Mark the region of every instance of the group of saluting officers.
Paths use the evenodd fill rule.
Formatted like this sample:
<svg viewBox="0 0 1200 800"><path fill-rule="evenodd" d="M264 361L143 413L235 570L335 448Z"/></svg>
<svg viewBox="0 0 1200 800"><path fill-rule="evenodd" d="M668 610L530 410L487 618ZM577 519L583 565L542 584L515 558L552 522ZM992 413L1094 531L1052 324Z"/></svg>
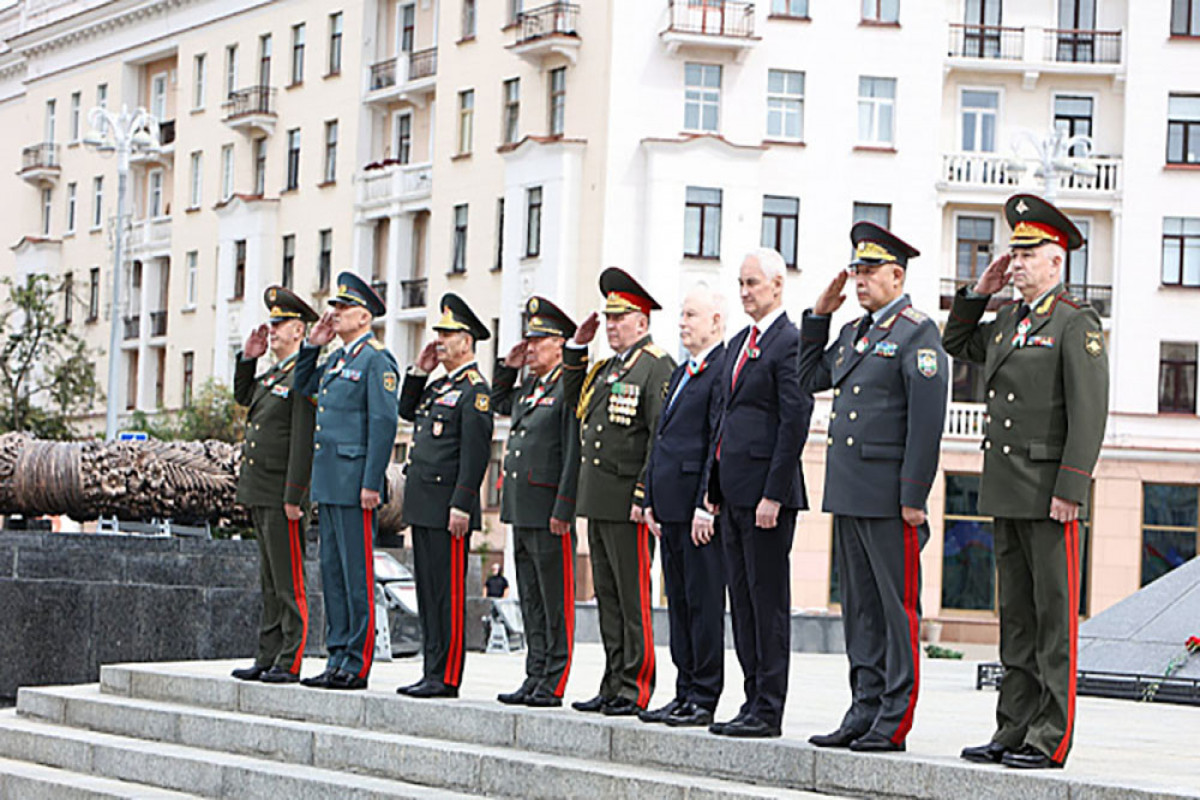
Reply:
<svg viewBox="0 0 1200 800"><path fill-rule="evenodd" d="M831 389L823 509L833 515L852 703L834 731L809 738L815 746L870 752L904 751L920 688L920 552L929 537L926 503L937 471L951 357L983 365L988 399L979 513L994 517L1002 660L1005 666L992 739L961 754L967 760L1027 769L1063 766L1074 730L1079 534L1107 415L1107 348L1097 313L1062 286L1066 253L1084 244L1078 230L1055 206L1033 195L1016 195L1006 204L1011 246L953 300L944 332L904 294L906 270L919 251L880 226L860 221L850 231L855 254L796 324L783 309L784 261L773 249L753 250L739 266L739 296L751 323L725 342L726 314L718 294L701 285L685 296L678 321L686 360L678 365L649 335L650 315L661 307L629 274L612 267L599 276L604 307L577 326L551 299L532 296L524 307L522 340L496 365L491 388L475 363L474 348L490 334L460 296L443 296L436 336L402 378L396 360L371 334L372 320L386 310L380 297L354 273L343 273L323 318L283 286L267 289L268 322L251 333L237 360L235 394L249 410L238 500L250 507L261 550L263 613L256 662L233 673L241 679L348 690L366 688L374 649L372 543L398 418L413 422L402 519L411 528L423 645L422 678L398 692L416 698L457 697L463 677L468 539L481 526L479 492L488 465L495 413L511 417L502 481L501 520L510 525L528 646L525 681L498 701L535 707L561 707L571 667L574 637L576 520L585 517L606 667L595 697L572 703L575 710L677 727L703 726L716 736L780 737L789 674L791 551L797 514L808 507L801 462L816 393ZM304 510L317 503L328 659L322 674L299 680L308 622L303 575ZM660 542L676 683L671 701L651 709L656 673L651 621L651 562ZM732 720L713 718L723 687L726 595L745 698ZM833 333L830 318L843 304L850 284L864 313ZM1012 283L1019 298L999 304L994 320L981 321L995 294ZM602 316L611 358L589 361ZM269 347L276 360L264 373L255 368ZM337 337L341 343L318 365L318 354Z"/></svg>

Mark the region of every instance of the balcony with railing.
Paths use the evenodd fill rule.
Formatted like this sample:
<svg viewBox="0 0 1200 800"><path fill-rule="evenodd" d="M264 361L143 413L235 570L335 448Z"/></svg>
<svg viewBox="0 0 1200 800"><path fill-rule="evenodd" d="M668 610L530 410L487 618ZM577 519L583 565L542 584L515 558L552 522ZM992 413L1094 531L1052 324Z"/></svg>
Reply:
<svg viewBox="0 0 1200 800"><path fill-rule="evenodd" d="M22 148L22 167L18 174L21 178L32 185L40 187L55 185L61 173L60 145L52 143L42 143Z"/></svg>
<svg viewBox="0 0 1200 800"><path fill-rule="evenodd" d="M1112 286L1108 284L1086 284L1066 283L1065 287L1067 291L1091 305L1102 318L1110 318L1112 310ZM940 307L943 311L949 309L957 292L962 288L974 286L978 278L954 278L942 277L940 281ZM995 311L1006 302L1019 298L1014 286L1010 285L992 295L986 307L988 311Z"/></svg>
<svg viewBox="0 0 1200 800"><path fill-rule="evenodd" d="M430 163L402 165L395 163L386 163L368 168L357 177L357 209L371 216L377 216L427 208L432 188L432 167Z"/></svg>
<svg viewBox="0 0 1200 800"><path fill-rule="evenodd" d="M276 88L256 85L231 92L223 105L225 115L223 121L232 128L251 135L269 135L273 132L277 117L276 100Z"/></svg>
<svg viewBox="0 0 1200 800"><path fill-rule="evenodd" d="M428 278L422 278L401 281L401 309L421 309L427 305L427 298Z"/></svg>
<svg viewBox="0 0 1200 800"><path fill-rule="evenodd" d="M152 150L137 150L130 153L130 161L134 164L157 165L166 165L172 163L175 149L176 129L176 120L159 121L159 147Z"/></svg>
<svg viewBox="0 0 1200 800"><path fill-rule="evenodd" d="M669 0L668 28L660 33L660 38L671 56L682 50L692 51L700 50L731 55L738 61L762 38L755 35L755 4L730 0Z"/></svg>
<svg viewBox="0 0 1200 800"><path fill-rule="evenodd" d="M977 280L976 278L954 278L942 277L940 281L940 307L943 311L949 309L957 292L962 288L974 286ZM1007 301L1016 297L1015 289L1011 285L992 295L986 307L988 311L994 311Z"/></svg>
<svg viewBox="0 0 1200 800"><path fill-rule="evenodd" d="M1045 31L1045 61L1080 64L1100 64L1115 65L1121 62L1122 38L1121 31L1110 31L1067 29L1053 29Z"/></svg>
<svg viewBox="0 0 1200 800"><path fill-rule="evenodd" d="M1024 29L1019 28L983 25L951 24L948 56L952 58L1019 60L1024 57Z"/></svg>
<svg viewBox="0 0 1200 800"><path fill-rule="evenodd" d="M555 55L563 55L572 65L576 62L581 40L577 30L577 24L580 6L566 2L553 2L546 5L518 13L516 21L517 26L516 39L507 49L535 65L540 65L545 58Z"/></svg>
<svg viewBox="0 0 1200 800"><path fill-rule="evenodd" d="M993 153L944 153L938 187L940 191L992 192L1005 195L1021 188L1039 194L1044 191L1044 182L1039 170L1031 169L1025 161ZM1069 159L1076 170L1057 177L1059 197L1110 201L1116 198L1122 187L1122 159L1102 156Z"/></svg>
<svg viewBox="0 0 1200 800"><path fill-rule="evenodd" d="M403 99L422 106L427 96L436 90L435 80L437 69L437 47L406 53L373 64L369 67L366 101L370 103L386 104Z"/></svg>
<svg viewBox="0 0 1200 800"><path fill-rule="evenodd" d="M140 258L159 256L166 256L170 254L172 234L172 218L167 216L136 220L130 225L128 243L131 257Z"/></svg>
<svg viewBox="0 0 1200 800"><path fill-rule="evenodd" d="M167 331L168 311L159 311L151 312L149 316L150 330L149 334L151 338L162 337L166 336Z"/></svg>
<svg viewBox="0 0 1200 800"><path fill-rule="evenodd" d="M986 425L987 413L986 403L949 402L944 422L944 436L948 438L979 440L983 437Z"/></svg>
<svg viewBox="0 0 1200 800"><path fill-rule="evenodd" d="M1122 32L1118 31L1043 28L1038 26L1012 27L966 24L950 24L947 64L950 69L991 72L1008 72L1022 74L1025 88L1032 89L1042 73L1123 75Z"/></svg>
<svg viewBox="0 0 1200 800"><path fill-rule="evenodd" d="M1103 318L1111 318L1113 296L1111 284L1087 284L1067 283L1065 287L1068 292L1086 302Z"/></svg>

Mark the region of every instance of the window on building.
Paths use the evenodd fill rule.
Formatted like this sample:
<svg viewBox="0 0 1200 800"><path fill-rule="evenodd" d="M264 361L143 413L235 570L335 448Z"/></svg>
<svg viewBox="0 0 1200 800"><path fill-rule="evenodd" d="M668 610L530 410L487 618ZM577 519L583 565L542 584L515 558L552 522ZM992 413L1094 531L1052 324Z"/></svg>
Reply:
<svg viewBox="0 0 1200 800"><path fill-rule="evenodd" d="M293 190L298 188L300 171L300 128L288 130L287 139L288 150L287 155L287 167L286 190Z"/></svg>
<svg viewBox="0 0 1200 800"><path fill-rule="evenodd" d="M79 142L81 135L81 92L77 91L71 94L70 99L70 142Z"/></svg>
<svg viewBox="0 0 1200 800"><path fill-rule="evenodd" d="M162 169L156 169L149 172L147 178L147 215L153 219L163 216L164 207L163 200L163 185L164 175Z"/></svg>
<svg viewBox="0 0 1200 800"><path fill-rule="evenodd" d="M798 141L803 140L803 103L805 76L803 72L776 70L768 70L767 125L767 137L771 139Z"/></svg>
<svg viewBox="0 0 1200 800"><path fill-rule="evenodd" d="M504 234L505 212L505 202L503 197L497 199L496 214L495 258L493 268L494 272L502 269L503 263Z"/></svg>
<svg viewBox="0 0 1200 800"><path fill-rule="evenodd" d="M273 38L270 34L265 34L260 36L259 42L260 46L259 50L260 56L258 80L258 86L262 87L266 87L270 86L271 73L271 66Z"/></svg>
<svg viewBox="0 0 1200 800"><path fill-rule="evenodd" d="M203 157L202 151L195 151L190 154L190 161L189 174L190 178L189 195L189 208L199 208L202 202L203 184L203 171L202 167Z"/></svg>
<svg viewBox="0 0 1200 800"><path fill-rule="evenodd" d="M226 201L232 197L234 190L234 156L233 144L222 146L221 155L222 178L221 187L221 200Z"/></svg>
<svg viewBox="0 0 1200 800"><path fill-rule="evenodd" d="M64 277L62 286L63 298L63 324L70 324L73 320L74 292L74 274L71 272L67 272Z"/></svg>
<svg viewBox="0 0 1200 800"><path fill-rule="evenodd" d="M771 11L771 16L784 16L806 18L808 17L808 0L772 0Z"/></svg>
<svg viewBox="0 0 1200 800"><path fill-rule="evenodd" d="M131 410L135 409L137 405L138 383L138 370L139 352L135 349L128 351L126 360L127 368L125 394L125 406L126 410Z"/></svg>
<svg viewBox="0 0 1200 800"><path fill-rule="evenodd" d="M713 188L687 187L685 207L685 233L684 256L692 258L719 258L722 202L722 190Z"/></svg>
<svg viewBox="0 0 1200 800"><path fill-rule="evenodd" d="M185 294L185 308L195 308L197 302L198 280L198 251L188 251L185 256L186 277Z"/></svg>
<svg viewBox="0 0 1200 800"><path fill-rule="evenodd" d="M1197 366L1197 343L1160 342L1159 402L1158 407L1159 413L1196 414Z"/></svg>
<svg viewBox="0 0 1200 800"><path fill-rule="evenodd" d="M295 236L291 234L283 236L282 247L283 255L282 259L281 278L281 286L292 290L294 283L295 249Z"/></svg>
<svg viewBox="0 0 1200 800"><path fill-rule="evenodd" d="M1178 485L1143 483L1143 508L1141 586L1147 584L1194 558L1197 554L1198 522L1198 504L1200 488L1194 485Z"/></svg>
<svg viewBox="0 0 1200 800"><path fill-rule="evenodd" d="M520 84L518 77L504 81L503 87L504 98L503 127L503 143L508 144L515 143L519 136Z"/></svg>
<svg viewBox="0 0 1200 800"><path fill-rule="evenodd" d="M468 204L461 204L454 207L453 249L451 270L451 274L461 274L466 272L466 257L468 222Z"/></svg>
<svg viewBox="0 0 1200 800"><path fill-rule="evenodd" d="M44 126L44 142L53 144L56 140L56 100L51 99L46 101L45 105Z"/></svg>
<svg viewBox="0 0 1200 800"><path fill-rule="evenodd" d="M96 97L96 105L103 109L107 109L108 90L108 86L106 83L102 83L97 86Z"/></svg>
<svg viewBox="0 0 1200 800"><path fill-rule="evenodd" d="M891 204L854 202L852 212L852 224L862 221L870 222L889 230L891 226Z"/></svg>
<svg viewBox="0 0 1200 800"><path fill-rule="evenodd" d="M992 520L977 513L980 476L946 473L945 478L945 509L941 605L943 609L964 610L991 610L995 608L995 556Z"/></svg>
<svg viewBox="0 0 1200 800"><path fill-rule="evenodd" d="M476 34L476 4L475 0L462 0L462 31L461 38L465 40L474 38Z"/></svg>
<svg viewBox="0 0 1200 800"><path fill-rule="evenodd" d="M73 182L67 184L66 194L67 198L66 217L66 233L74 233L76 226L77 192L77 184Z"/></svg>
<svg viewBox="0 0 1200 800"><path fill-rule="evenodd" d="M1092 98L1084 96L1056 95L1054 99L1054 124L1056 129L1062 131L1065 137L1082 136L1092 137L1093 131L1093 116L1094 102ZM1070 155L1074 157L1083 157L1085 153L1083 146L1078 144L1071 148Z"/></svg>
<svg viewBox="0 0 1200 800"><path fill-rule="evenodd" d="M1162 285L1200 288L1200 218L1164 217L1162 253Z"/></svg>
<svg viewBox="0 0 1200 800"><path fill-rule="evenodd" d="M101 228L103 223L103 176L96 176L93 180L92 228L97 229Z"/></svg>
<svg viewBox="0 0 1200 800"><path fill-rule="evenodd" d="M329 42L328 75L340 75L342 64L343 12L337 12L329 16Z"/></svg>
<svg viewBox="0 0 1200 800"><path fill-rule="evenodd" d="M254 163L254 190L253 194L260 197L265 195L266 161L267 155L267 141L265 136L254 140L252 144Z"/></svg>
<svg viewBox="0 0 1200 800"><path fill-rule="evenodd" d="M339 129L337 120L325 122L325 146L323 179L325 183L334 183L336 179L336 167Z"/></svg>
<svg viewBox="0 0 1200 800"><path fill-rule="evenodd" d="M238 44L227 45L225 52L225 87L227 97L231 97L237 90L238 70Z"/></svg>
<svg viewBox="0 0 1200 800"><path fill-rule="evenodd" d="M166 120L167 72L162 72L152 76L150 86L150 114L160 123Z"/></svg>
<svg viewBox="0 0 1200 800"><path fill-rule="evenodd" d="M201 53L194 56L193 63L192 106L193 110L199 110L204 108L205 104L206 82L206 54Z"/></svg>
<svg viewBox="0 0 1200 800"><path fill-rule="evenodd" d="M1167 163L1172 164L1200 164L1200 95L1171 94L1169 98Z"/></svg>
<svg viewBox="0 0 1200 800"><path fill-rule="evenodd" d="M332 230L326 229L319 232L318 284L319 291L326 291L330 288L332 264L332 253L333 245Z"/></svg>
<svg viewBox="0 0 1200 800"><path fill-rule="evenodd" d="M888 23L898 23L899 0L862 0L862 19L869 22Z"/></svg>
<svg viewBox="0 0 1200 800"><path fill-rule="evenodd" d="M997 117L999 102L999 93L995 91L979 90L963 90L961 94L961 152L977 152L994 153L996 149Z"/></svg>
<svg viewBox="0 0 1200 800"><path fill-rule="evenodd" d="M715 132L719 131L719 116L722 69L720 65L688 63L685 66L685 112L684 129L688 131Z"/></svg>
<svg viewBox="0 0 1200 800"><path fill-rule="evenodd" d="M182 375L183 375L182 398L182 404L185 408L191 407L193 398L194 372L194 352L189 351L182 354L183 364Z"/></svg>
<svg viewBox="0 0 1200 800"><path fill-rule="evenodd" d="M231 299L236 300L243 299L245 292L247 246L246 240L235 240L233 287L233 295Z"/></svg>
<svg viewBox="0 0 1200 800"><path fill-rule="evenodd" d="M956 223L956 277L958 285L973 284L988 266L991 262L995 235L995 219L987 217L960 216Z"/></svg>
<svg viewBox="0 0 1200 800"><path fill-rule="evenodd" d="M412 144L412 115L408 113L397 114L395 119L396 125L396 157L400 164L410 164Z"/></svg>
<svg viewBox="0 0 1200 800"><path fill-rule="evenodd" d="M967 0L965 7L963 39L963 55L978 58L999 58L1004 51L1002 46L1003 32L1001 28L1002 12L1002 0Z"/></svg>
<svg viewBox="0 0 1200 800"><path fill-rule="evenodd" d="M896 79L862 76L859 79L858 121L858 139L861 144L891 146L894 142L894 123L896 88Z"/></svg>
<svg viewBox="0 0 1200 800"><path fill-rule="evenodd" d="M304 79L304 66L306 31L306 26L303 22L292 27L292 50L291 73L291 85L301 84Z"/></svg>
<svg viewBox="0 0 1200 800"><path fill-rule="evenodd" d="M473 141L474 90L464 90L459 92L458 147L458 155L472 153Z"/></svg>
<svg viewBox="0 0 1200 800"><path fill-rule="evenodd" d="M548 133L552 136L564 136L565 130L566 76L566 67L560 67L550 71L548 78L549 95L548 100Z"/></svg>
<svg viewBox="0 0 1200 800"><path fill-rule="evenodd" d="M526 191L526 219L525 242L525 257L530 258L538 257L540 253L540 247L542 224L542 187L532 187Z"/></svg>
<svg viewBox="0 0 1200 800"><path fill-rule="evenodd" d="M415 32L415 6L411 3L401 7L400 32L400 36L399 49L401 53L411 53L413 49Z"/></svg>
<svg viewBox="0 0 1200 800"><path fill-rule="evenodd" d="M1200 36L1200 0L1173 0L1171 16L1171 36Z"/></svg>
<svg viewBox="0 0 1200 800"><path fill-rule="evenodd" d="M95 322L99 317L100 295L100 267L92 267L89 271L89 285L87 322Z"/></svg>
<svg viewBox="0 0 1200 800"><path fill-rule="evenodd" d="M1088 243L1090 239L1090 220L1074 219L1072 221L1080 231L1084 241L1083 246L1068 252L1065 278L1068 287L1079 287L1074 290L1081 294L1086 294L1088 281L1089 248Z"/></svg>
<svg viewBox="0 0 1200 800"><path fill-rule="evenodd" d="M53 197L51 188L46 187L41 190L41 235L48 238L51 228L52 206Z"/></svg>
<svg viewBox="0 0 1200 800"><path fill-rule="evenodd" d="M762 246L777 250L783 256L786 266L790 269L797 269L797 249L799 198L767 195L763 199L763 209L761 239Z"/></svg>

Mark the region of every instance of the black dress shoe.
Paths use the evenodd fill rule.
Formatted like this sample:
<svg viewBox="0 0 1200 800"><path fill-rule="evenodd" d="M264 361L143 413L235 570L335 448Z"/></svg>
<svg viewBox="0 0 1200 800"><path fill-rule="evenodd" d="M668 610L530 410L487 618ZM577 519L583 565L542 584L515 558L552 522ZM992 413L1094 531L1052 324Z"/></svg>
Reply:
<svg viewBox="0 0 1200 800"><path fill-rule="evenodd" d="M742 721L746 715L744 712L739 712L739 714L732 719L725 722L714 722L709 725L708 732L718 735L724 735L725 729L729 726Z"/></svg>
<svg viewBox="0 0 1200 800"><path fill-rule="evenodd" d="M414 683L406 686L397 687L396 692L402 695L409 695L415 690L422 686L427 682L425 678L423 678Z"/></svg>
<svg viewBox="0 0 1200 800"><path fill-rule="evenodd" d="M267 668L259 666L256 664L250 667L236 669L231 672L232 677L245 681L257 681L267 672Z"/></svg>
<svg viewBox="0 0 1200 800"><path fill-rule="evenodd" d="M827 748L846 748L850 746L851 742L859 738L863 734L844 728L840 728L831 733L822 735L819 734L810 736L808 742L818 747Z"/></svg>
<svg viewBox="0 0 1200 800"><path fill-rule="evenodd" d="M604 716L633 716L644 710L633 701L623 697L618 697L605 704L601 711Z"/></svg>
<svg viewBox="0 0 1200 800"><path fill-rule="evenodd" d="M1019 750L1005 752L1000 762L1005 766L1018 769L1061 769L1063 764L1053 760L1033 745L1025 744Z"/></svg>
<svg viewBox="0 0 1200 800"><path fill-rule="evenodd" d="M305 687L314 688L329 688L329 680L337 670L332 668L327 668L325 671L317 675L306 678L300 680L300 685Z"/></svg>
<svg viewBox="0 0 1200 800"><path fill-rule="evenodd" d="M989 764L1000 764L1005 753L1012 752L1002 744L993 741L983 745L964 748L961 752L960 757L971 762Z"/></svg>
<svg viewBox="0 0 1200 800"><path fill-rule="evenodd" d="M660 723L665 722L668 717L682 707L688 704L683 700L675 698L660 708L652 710L648 709L639 712L637 716L642 722L651 723Z"/></svg>
<svg viewBox="0 0 1200 800"><path fill-rule="evenodd" d="M864 735L856 739L849 744L849 749L854 752L882 753L891 752L904 752L906 748L905 742L895 743L889 738L874 731L870 731Z"/></svg>
<svg viewBox="0 0 1200 800"><path fill-rule="evenodd" d="M408 696L421 699L442 698L456 698L460 695L458 687L446 685L442 683L434 681L430 681L414 687L407 692Z"/></svg>
<svg viewBox="0 0 1200 800"><path fill-rule="evenodd" d="M529 697L532 692L530 688L523 684L522 686L515 691L497 695L497 700L502 703L508 705L523 705Z"/></svg>
<svg viewBox="0 0 1200 800"><path fill-rule="evenodd" d="M265 683L273 683L278 684L295 683L299 681L299 675L279 666L274 666L263 674L258 679Z"/></svg>
<svg viewBox="0 0 1200 800"><path fill-rule="evenodd" d="M665 720L665 724L671 727L699 727L711 725L713 718L712 712L690 702L674 712Z"/></svg>
<svg viewBox="0 0 1200 800"><path fill-rule="evenodd" d="M599 713L611 699L599 694L594 697L585 701L576 701L571 704L574 710L587 713Z"/></svg>
<svg viewBox="0 0 1200 800"><path fill-rule="evenodd" d="M325 688L337 690L362 690L367 688L368 682L366 678L358 676L343 669L339 669L329 677Z"/></svg>
<svg viewBox="0 0 1200 800"><path fill-rule="evenodd" d="M561 707L562 703L562 699L549 692L540 689L534 691L527 695L524 701L524 705L535 708L554 708Z"/></svg>
<svg viewBox="0 0 1200 800"><path fill-rule="evenodd" d="M772 726L752 715L747 715L740 721L734 721L726 724L720 735L739 738L773 738L781 736L781 728Z"/></svg>

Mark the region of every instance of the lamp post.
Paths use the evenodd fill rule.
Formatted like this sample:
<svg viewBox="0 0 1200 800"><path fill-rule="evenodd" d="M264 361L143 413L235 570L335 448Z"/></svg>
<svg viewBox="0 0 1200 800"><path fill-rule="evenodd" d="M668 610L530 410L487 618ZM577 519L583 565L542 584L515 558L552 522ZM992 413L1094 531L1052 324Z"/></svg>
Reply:
<svg viewBox="0 0 1200 800"><path fill-rule="evenodd" d="M1070 154L1077 146L1082 152L1082 158L1090 157L1092 150L1092 139L1084 135L1067 136L1063 130L1055 128L1040 139L1030 130L1024 129L1017 132L1012 141L1013 154L1006 166L1009 172L1022 173L1028 168L1025 159L1020 155L1021 145L1028 144L1032 149L1038 163L1034 176L1043 180L1044 184L1042 195L1048 202L1055 203L1060 177L1071 175L1082 177L1094 177L1095 169L1077 163L1077 157Z"/></svg>
<svg viewBox="0 0 1200 800"><path fill-rule="evenodd" d="M160 145L158 120L145 109L140 107L131 112L123 105L118 114L101 107L93 108L89 113L89 131L84 141L85 146L102 153L116 153L118 184L116 222L114 234L114 261L113 284L110 312L110 336L107 390L105 441L115 440L118 425L117 406L121 333L120 328L120 292L123 274L126 193L131 154L157 151Z"/></svg>

